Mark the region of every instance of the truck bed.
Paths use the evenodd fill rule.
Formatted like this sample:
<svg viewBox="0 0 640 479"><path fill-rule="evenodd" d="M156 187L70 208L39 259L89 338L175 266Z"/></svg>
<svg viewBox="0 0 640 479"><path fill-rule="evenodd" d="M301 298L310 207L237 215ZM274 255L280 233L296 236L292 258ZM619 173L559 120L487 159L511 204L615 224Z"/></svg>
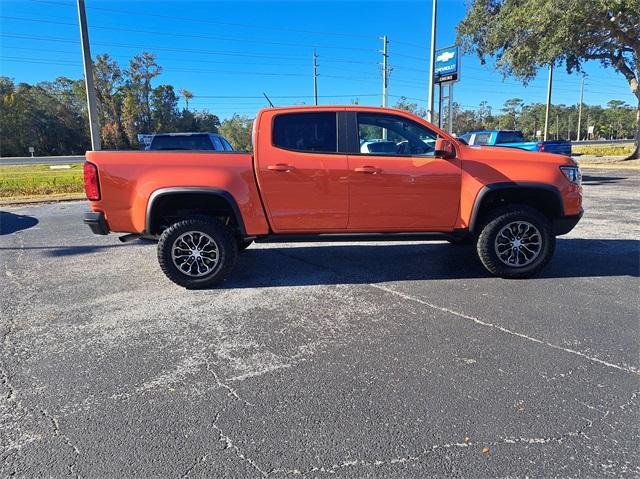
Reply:
<svg viewBox="0 0 640 479"><path fill-rule="evenodd" d="M195 188L210 189L215 187L230 192L242 213L247 229L266 232L268 228L258 192L253 169L253 157L251 153L236 152L162 151L89 151L86 156L87 161L97 166L101 195L100 200L91 203L93 211L103 212L110 231L144 233L146 224L146 212L149 199L153 193L164 189Z"/></svg>

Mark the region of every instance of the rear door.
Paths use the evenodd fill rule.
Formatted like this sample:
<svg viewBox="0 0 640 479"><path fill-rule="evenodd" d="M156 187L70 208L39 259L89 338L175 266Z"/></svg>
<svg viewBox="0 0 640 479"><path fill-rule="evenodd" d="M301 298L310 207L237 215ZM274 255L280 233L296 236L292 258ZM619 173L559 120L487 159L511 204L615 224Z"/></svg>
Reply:
<svg viewBox="0 0 640 479"><path fill-rule="evenodd" d="M268 112L261 119L261 130L256 154L258 182L267 213L274 232L296 232L343 231L347 228L348 210L347 153L338 149L339 140L338 112L323 109L316 111ZM270 122L270 129L264 124Z"/></svg>

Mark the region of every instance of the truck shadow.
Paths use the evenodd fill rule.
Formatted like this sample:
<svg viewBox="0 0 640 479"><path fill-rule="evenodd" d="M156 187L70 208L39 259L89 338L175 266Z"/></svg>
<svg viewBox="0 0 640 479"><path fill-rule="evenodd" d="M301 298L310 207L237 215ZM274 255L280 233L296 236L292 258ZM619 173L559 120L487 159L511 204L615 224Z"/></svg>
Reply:
<svg viewBox="0 0 640 479"><path fill-rule="evenodd" d="M379 245L365 244L361 245L303 246L292 245L260 249L249 248L239 259L235 270L229 279L218 288L239 288L377 283L395 281L493 278L480 264L472 247L463 247L440 243L409 244ZM550 264L542 271L538 279L621 276L640 277L640 241L628 240L558 239L556 253Z"/></svg>
<svg viewBox="0 0 640 479"><path fill-rule="evenodd" d="M583 184L591 186L595 186L616 183L623 181L627 179L626 177L612 176L597 176L583 175L582 178Z"/></svg>
<svg viewBox="0 0 640 479"><path fill-rule="evenodd" d="M37 218L25 215L19 215L5 211L0 211L0 235L7 235L36 226L39 222Z"/></svg>

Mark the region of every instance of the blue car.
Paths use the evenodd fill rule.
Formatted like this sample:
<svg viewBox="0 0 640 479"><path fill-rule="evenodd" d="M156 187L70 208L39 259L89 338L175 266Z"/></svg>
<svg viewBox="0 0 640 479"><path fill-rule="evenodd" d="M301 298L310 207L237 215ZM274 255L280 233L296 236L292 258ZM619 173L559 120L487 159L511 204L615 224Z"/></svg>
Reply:
<svg viewBox="0 0 640 479"><path fill-rule="evenodd" d="M572 155L571 142L563 140L549 141L525 141L523 132L515 130L480 130L468 132L458 137L460 139L472 146L496 146L517 148L530 151L552 153L568 156Z"/></svg>

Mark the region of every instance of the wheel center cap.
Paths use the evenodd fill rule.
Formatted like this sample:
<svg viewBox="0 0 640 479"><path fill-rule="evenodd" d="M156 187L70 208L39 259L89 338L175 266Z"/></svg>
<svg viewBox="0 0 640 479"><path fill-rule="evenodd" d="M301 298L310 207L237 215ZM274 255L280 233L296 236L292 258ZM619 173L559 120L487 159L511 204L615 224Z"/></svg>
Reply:
<svg viewBox="0 0 640 479"><path fill-rule="evenodd" d="M513 247L518 248L520 247L522 243L520 239L516 239L513 243Z"/></svg>

